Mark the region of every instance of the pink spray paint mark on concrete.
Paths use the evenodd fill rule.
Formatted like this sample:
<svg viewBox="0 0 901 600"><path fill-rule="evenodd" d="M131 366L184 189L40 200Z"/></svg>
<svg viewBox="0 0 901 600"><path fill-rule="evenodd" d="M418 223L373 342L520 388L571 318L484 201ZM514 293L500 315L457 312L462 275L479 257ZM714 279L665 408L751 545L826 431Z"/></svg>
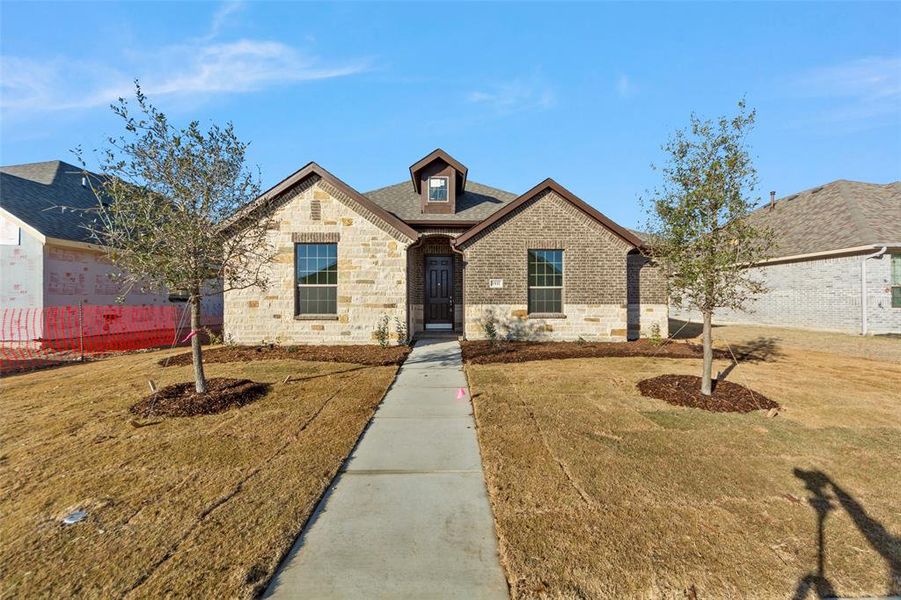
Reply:
<svg viewBox="0 0 901 600"><path fill-rule="evenodd" d="M461 400L465 398L466 393L464 388L460 387L458 390L456 398L457 400Z"/></svg>

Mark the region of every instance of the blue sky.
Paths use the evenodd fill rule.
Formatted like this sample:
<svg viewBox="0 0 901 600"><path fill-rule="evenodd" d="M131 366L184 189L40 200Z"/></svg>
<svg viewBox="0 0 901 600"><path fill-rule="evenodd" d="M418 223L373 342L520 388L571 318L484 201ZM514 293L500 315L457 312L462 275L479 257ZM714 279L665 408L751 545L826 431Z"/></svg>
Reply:
<svg viewBox="0 0 901 600"><path fill-rule="evenodd" d="M692 111L707 117L732 112L741 95L758 111L758 126L751 140L760 176L760 197L775 189L780 196L840 178L879 182L901 179L901 3L572 4L506 3L429 4L158 3L3 3L0 7L0 163L5 164L71 158L72 147L94 148L119 128L107 105L139 78L154 103L177 121L234 122L240 137L252 143L249 160L261 168L264 186L273 184L313 159L362 192L406 179L408 166L439 145L469 167L471 180L521 193L549 175L624 226L643 223L638 197L658 182L649 164L661 161L660 146L674 129L685 126Z"/></svg>

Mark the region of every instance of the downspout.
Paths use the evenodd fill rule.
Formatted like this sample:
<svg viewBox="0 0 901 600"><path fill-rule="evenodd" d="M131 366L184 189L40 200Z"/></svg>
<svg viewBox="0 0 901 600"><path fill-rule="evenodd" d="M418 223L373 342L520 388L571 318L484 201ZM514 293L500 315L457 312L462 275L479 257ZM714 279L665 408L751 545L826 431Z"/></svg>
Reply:
<svg viewBox="0 0 901 600"><path fill-rule="evenodd" d="M461 279L461 296L462 300L461 317L462 330L461 333L464 341L466 338L466 319L465 310L466 306L465 283L465 255L463 251L458 249L455 244L455 240L451 238L449 246L452 252L460 255L462 268Z"/></svg>
<svg viewBox="0 0 901 600"><path fill-rule="evenodd" d="M862 257L861 262L861 300L862 304L861 323L861 335L867 335L868 331L868 294L866 274L866 267L868 259L879 257L883 255L887 250L887 246L883 246L880 250L871 254Z"/></svg>
<svg viewBox="0 0 901 600"><path fill-rule="evenodd" d="M413 328L413 320L410 290L411 292L410 252L413 248L421 246L424 239L421 235L415 242L407 246L407 252L406 256L407 260L406 287L407 327L407 334L408 340L412 341L414 335Z"/></svg>

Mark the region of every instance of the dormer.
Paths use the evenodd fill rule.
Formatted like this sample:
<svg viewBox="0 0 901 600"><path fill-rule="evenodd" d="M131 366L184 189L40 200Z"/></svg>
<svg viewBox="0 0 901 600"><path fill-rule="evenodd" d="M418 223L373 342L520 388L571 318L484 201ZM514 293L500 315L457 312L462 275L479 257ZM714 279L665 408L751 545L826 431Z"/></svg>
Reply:
<svg viewBox="0 0 901 600"><path fill-rule="evenodd" d="M410 167L410 173L415 192L420 196L421 210L422 214L454 214L456 210L456 198L464 192L468 169L441 149L436 149Z"/></svg>

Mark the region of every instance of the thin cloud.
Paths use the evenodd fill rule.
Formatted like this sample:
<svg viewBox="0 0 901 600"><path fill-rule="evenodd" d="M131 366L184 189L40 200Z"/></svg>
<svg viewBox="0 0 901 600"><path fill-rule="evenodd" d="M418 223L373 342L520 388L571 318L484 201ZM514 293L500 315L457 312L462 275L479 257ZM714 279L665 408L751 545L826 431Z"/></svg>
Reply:
<svg viewBox="0 0 901 600"><path fill-rule="evenodd" d="M209 32L202 39L208 41L216 38L220 33L232 15L242 10L245 4L242 0L223 2L215 12L211 21Z"/></svg>
<svg viewBox="0 0 901 600"><path fill-rule="evenodd" d="M633 96L637 91L637 87L627 75L623 74L618 77L615 86L615 91L620 98L628 98Z"/></svg>
<svg viewBox="0 0 901 600"><path fill-rule="evenodd" d="M525 81L518 79L494 85L484 90L471 91L467 96L468 102L489 106L500 114L506 114L529 110L540 110L547 109L555 105L556 99L554 91L547 85L537 81Z"/></svg>
<svg viewBox="0 0 901 600"><path fill-rule="evenodd" d="M868 57L813 69L799 75L791 85L793 95L822 102L825 106L815 114L816 120L840 123L866 125L878 125L888 117L896 121L901 120L901 57Z"/></svg>
<svg viewBox="0 0 901 600"><path fill-rule="evenodd" d="M134 78L139 78L146 93L155 96L174 95L192 97L259 91L273 86L350 76L368 70L367 60L329 62L278 41L245 39L229 42L213 42L229 16L241 8L239 3L227 3L214 13L208 35L182 44L162 47L129 56L130 66L114 67L99 62L57 59L39 60L16 56L0 56L0 106L5 116L100 107L132 93Z"/></svg>

